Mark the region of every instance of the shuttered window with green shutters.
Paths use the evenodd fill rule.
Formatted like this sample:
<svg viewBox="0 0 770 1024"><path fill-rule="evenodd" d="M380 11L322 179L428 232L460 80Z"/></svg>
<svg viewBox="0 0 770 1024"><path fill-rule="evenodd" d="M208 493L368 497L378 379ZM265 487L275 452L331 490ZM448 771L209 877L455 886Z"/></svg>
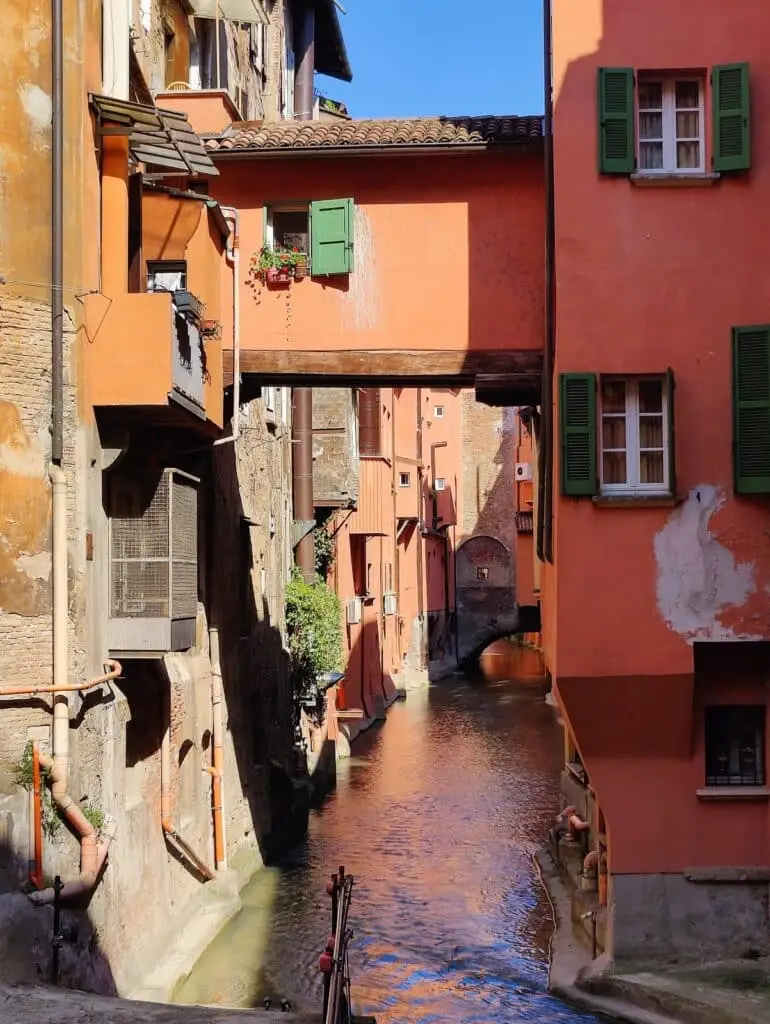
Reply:
<svg viewBox="0 0 770 1024"><path fill-rule="evenodd" d="M735 491L740 494L770 494L770 325L733 327L733 391L734 437L733 450Z"/></svg>
<svg viewBox="0 0 770 1024"><path fill-rule="evenodd" d="M715 171L724 172L749 170L751 160L749 66L746 62L727 65L715 66L712 72L713 131L713 166Z"/></svg>
<svg viewBox="0 0 770 1024"><path fill-rule="evenodd" d="M600 172L606 174L629 175L635 170L635 134L634 73L633 68L615 67L598 68L598 140Z"/></svg>
<svg viewBox="0 0 770 1024"><path fill-rule="evenodd" d="M597 492L597 474L596 455L597 447L596 424L596 376L591 373L568 373L560 375L561 484L563 494L570 496L594 496Z"/></svg>
<svg viewBox="0 0 770 1024"><path fill-rule="evenodd" d="M354 205L353 199L320 200L310 204L311 236L311 272L313 276L325 276L347 274L353 270Z"/></svg>

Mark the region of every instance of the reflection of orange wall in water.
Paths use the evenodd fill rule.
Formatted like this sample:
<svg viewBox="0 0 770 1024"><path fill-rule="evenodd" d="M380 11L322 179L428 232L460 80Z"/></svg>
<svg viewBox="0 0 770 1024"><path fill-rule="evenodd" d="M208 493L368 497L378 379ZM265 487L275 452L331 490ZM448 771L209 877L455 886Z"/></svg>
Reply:
<svg viewBox="0 0 770 1024"><path fill-rule="evenodd" d="M540 653L532 648L512 643L504 638L495 642L485 649L479 660L480 671L487 680L513 679L520 681L542 682L544 671L543 659Z"/></svg>

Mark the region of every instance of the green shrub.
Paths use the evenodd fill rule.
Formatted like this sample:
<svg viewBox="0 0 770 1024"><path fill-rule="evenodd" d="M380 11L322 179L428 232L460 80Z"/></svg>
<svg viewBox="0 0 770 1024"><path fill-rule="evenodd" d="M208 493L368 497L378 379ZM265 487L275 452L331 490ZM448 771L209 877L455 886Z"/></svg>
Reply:
<svg viewBox="0 0 770 1024"><path fill-rule="evenodd" d="M286 618L289 650L291 655L295 711L298 715L300 704L319 698L318 677L328 672L341 671L343 660L343 642L340 601L334 591L318 576L310 583L304 580L300 572L295 567L286 592Z"/></svg>

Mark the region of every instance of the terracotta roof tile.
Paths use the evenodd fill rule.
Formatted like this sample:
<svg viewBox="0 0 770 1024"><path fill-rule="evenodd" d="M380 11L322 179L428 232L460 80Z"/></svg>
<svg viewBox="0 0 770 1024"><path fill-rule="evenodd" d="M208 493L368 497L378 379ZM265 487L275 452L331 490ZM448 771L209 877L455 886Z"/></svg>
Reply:
<svg viewBox="0 0 770 1024"><path fill-rule="evenodd" d="M543 118L538 116L478 116L372 120L262 121L235 123L220 135L204 140L210 153L304 151L355 148L362 149L382 147L405 148L416 146L479 146L531 143L542 138Z"/></svg>

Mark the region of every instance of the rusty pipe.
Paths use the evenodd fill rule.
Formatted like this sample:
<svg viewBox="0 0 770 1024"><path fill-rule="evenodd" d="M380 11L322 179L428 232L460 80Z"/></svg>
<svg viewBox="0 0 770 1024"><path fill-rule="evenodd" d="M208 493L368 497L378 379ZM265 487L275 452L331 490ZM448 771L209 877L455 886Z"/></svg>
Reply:
<svg viewBox="0 0 770 1024"><path fill-rule="evenodd" d="M38 743L33 741L32 748L33 774L33 785L31 790L29 864L29 882L38 890L42 888L43 882L42 857L41 775Z"/></svg>
<svg viewBox="0 0 770 1024"><path fill-rule="evenodd" d="M224 769L223 718L223 685L220 655L219 628L211 627L210 632L210 651L212 671L211 697L212 703L213 735L213 760L211 773L212 783L212 803L214 832L215 866L217 871L227 870L224 812L224 789L223 785Z"/></svg>
<svg viewBox="0 0 770 1024"><path fill-rule="evenodd" d="M122 671L121 663L113 659L107 659L104 664L111 667L109 671L100 676L80 683L32 687L28 686L4 688L0 688L0 699L6 696L34 696L40 694L48 694L62 692L82 692L117 678Z"/></svg>
<svg viewBox="0 0 770 1024"><path fill-rule="evenodd" d="M114 834L114 823L109 819L110 825L103 839L100 843L95 828L88 820L69 792L65 767L55 762L54 758L41 752L39 756L39 765L49 773L52 799L60 814L80 837L81 853L80 873L77 879L65 883L61 891L61 898L68 899L90 892L94 887L107 856ZM53 887L30 894L29 900L38 906L53 903L55 895Z"/></svg>

